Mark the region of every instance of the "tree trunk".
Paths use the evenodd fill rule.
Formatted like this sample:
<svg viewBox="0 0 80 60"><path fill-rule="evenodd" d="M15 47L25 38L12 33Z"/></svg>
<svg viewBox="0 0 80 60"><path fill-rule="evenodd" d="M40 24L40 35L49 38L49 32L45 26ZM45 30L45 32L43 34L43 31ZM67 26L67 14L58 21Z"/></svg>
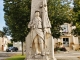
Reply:
<svg viewBox="0 0 80 60"><path fill-rule="evenodd" d="M22 55L24 55L23 43L23 41L21 42L22 44Z"/></svg>

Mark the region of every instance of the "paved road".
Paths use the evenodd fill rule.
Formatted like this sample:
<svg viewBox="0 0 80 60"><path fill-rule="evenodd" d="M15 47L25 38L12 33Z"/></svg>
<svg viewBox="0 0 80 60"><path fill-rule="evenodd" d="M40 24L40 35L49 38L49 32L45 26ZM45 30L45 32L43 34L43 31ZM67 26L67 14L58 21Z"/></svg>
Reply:
<svg viewBox="0 0 80 60"><path fill-rule="evenodd" d="M0 52L0 60L5 60L5 59L10 57L11 56L18 55L16 54L21 54L21 52Z"/></svg>
<svg viewBox="0 0 80 60"><path fill-rule="evenodd" d="M69 52L60 52L55 54L55 57L59 60L80 60L80 58L77 57L80 57L80 51L71 51Z"/></svg>
<svg viewBox="0 0 80 60"><path fill-rule="evenodd" d="M0 57L0 60L4 60L10 57Z"/></svg>
<svg viewBox="0 0 80 60"><path fill-rule="evenodd" d="M78 57L80 57L80 51L72 51L68 52L63 52L55 53L55 58L56 56L57 60L80 60ZM10 55L14 55L15 53L18 54L22 52L0 52L0 60L5 60L3 59L9 58Z"/></svg>

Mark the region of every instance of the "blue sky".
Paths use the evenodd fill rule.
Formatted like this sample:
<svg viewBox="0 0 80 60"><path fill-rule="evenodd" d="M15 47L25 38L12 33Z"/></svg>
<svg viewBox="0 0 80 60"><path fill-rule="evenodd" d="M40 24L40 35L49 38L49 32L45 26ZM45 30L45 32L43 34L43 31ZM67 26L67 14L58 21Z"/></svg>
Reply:
<svg viewBox="0 0 80 60"><path fill-rule="evenodd" d="M4 17L3 6L3 0L0 0L0 30L2 30L5 25Z"/></svg>

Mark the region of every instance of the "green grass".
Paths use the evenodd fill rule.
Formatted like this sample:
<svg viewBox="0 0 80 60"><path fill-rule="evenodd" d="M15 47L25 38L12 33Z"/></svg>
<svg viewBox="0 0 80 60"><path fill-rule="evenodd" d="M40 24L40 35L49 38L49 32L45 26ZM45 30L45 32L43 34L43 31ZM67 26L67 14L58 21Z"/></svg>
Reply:
<svg viewBox="0 0 80 60"><path fill-rule="evenodd" d="M17 55L18 56L13 56L9 58L5 59L8 60L24 60L25 58L25 56Z"/></svg>

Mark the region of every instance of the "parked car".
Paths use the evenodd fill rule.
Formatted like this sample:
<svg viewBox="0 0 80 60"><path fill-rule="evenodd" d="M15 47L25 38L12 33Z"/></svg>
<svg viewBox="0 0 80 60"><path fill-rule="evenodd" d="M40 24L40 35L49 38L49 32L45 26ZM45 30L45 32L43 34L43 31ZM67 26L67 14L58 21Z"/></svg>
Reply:
<svg viewBox="0 0 80 60"><path fill-rule="evenodd" d="M6 49L6 52L17 52L18 50L18 48L16 47L8 47L8 49Z"/></svg>

